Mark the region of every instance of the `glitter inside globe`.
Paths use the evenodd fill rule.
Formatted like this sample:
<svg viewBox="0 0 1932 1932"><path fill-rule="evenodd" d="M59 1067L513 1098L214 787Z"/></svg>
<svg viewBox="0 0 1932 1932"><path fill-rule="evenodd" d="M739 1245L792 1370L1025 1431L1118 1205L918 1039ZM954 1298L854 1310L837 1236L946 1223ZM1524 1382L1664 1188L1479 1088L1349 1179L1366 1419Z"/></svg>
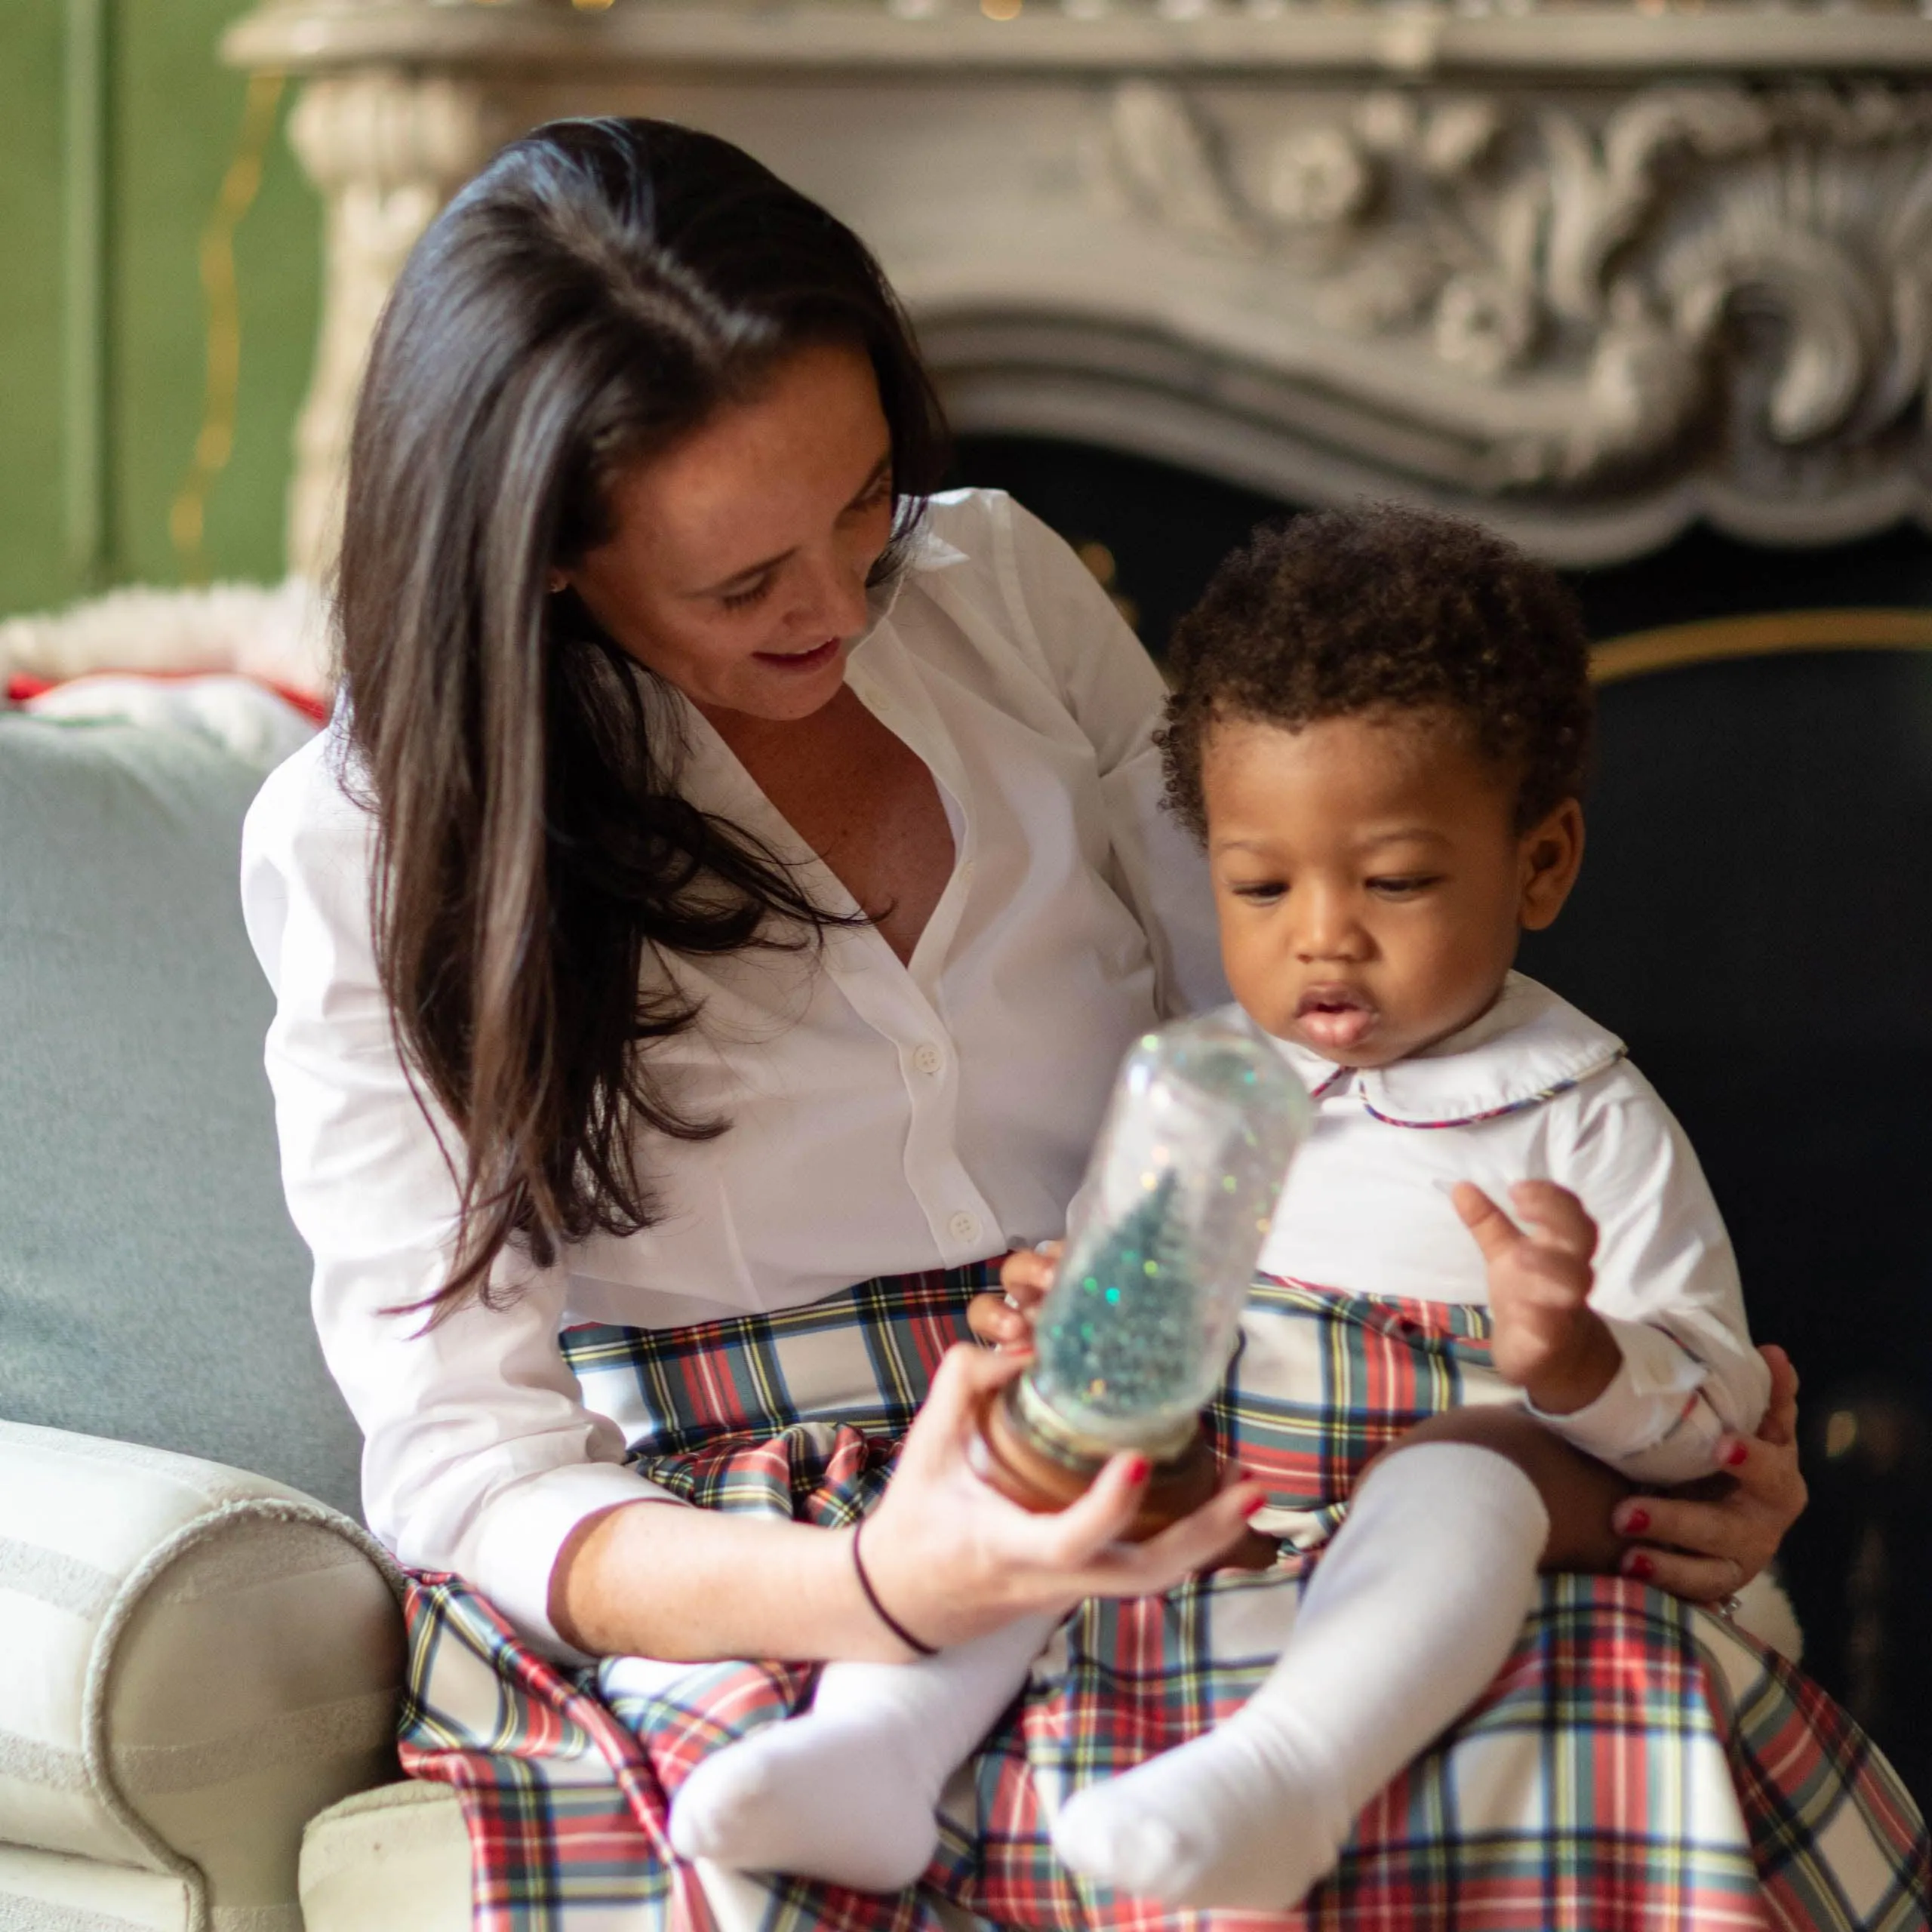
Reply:
<svg viewBox="0 0 1932 1932"><path fill-rule="evenodd" d="M1133 1414L1166 1411L1186 1399L1192 1382L1192 1337L1198 1323L1196 1288L1186 1272L1189 1257L1171 1208L1177 1177L1170 1171L1124 1219L1107 1228L1071 1285L1072 1306L1042 1329L1038 1341L1041 1376L1052 1385L1075 1389L1085 1405Z"/></svg>

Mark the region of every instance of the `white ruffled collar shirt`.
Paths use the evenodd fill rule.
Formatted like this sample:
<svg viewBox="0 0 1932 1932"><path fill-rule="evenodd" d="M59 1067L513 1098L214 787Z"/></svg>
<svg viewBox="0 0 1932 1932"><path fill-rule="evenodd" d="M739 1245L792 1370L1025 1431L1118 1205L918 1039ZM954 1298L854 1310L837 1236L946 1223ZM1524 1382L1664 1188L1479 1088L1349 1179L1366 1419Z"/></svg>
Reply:
<svg viewBox="0 0 1932 1932"><path fill-rule="evenodd" d="M372 824L341 786L340 734L328 734L271 776L248 819L242 884L249 933L278 999L266 1050L291 1212L314 1256L313 1305L325 1356L365 1435L365 1499L371 1525L406 1564L463 1574L537 1641L555 1645L544 1600L555 1553L576 1523L599 1508L658 1493L625 1467L620 1429L587 1407L556 1346L558 1328L574 1321L659 1327L803 1304L869 1277L962 1265L1060 1231L1121 1054L1150 1023L1225 1000L1205 867L1159 804L1161 678L1104 592L1062 540L1001 494L965 491L933 503L925 534L851 660L848 682L861 701L926 761L940 789L956 845L952 875L907 967L871 928L829 931L822 954L755 953L668 964L678 988L703 1005L702 1026L652 1051L686 1109L729 1115L731 1131L709 1143L654 1141L645 1149L666 1214L647 1232L576 1244L504 1309L466 1309L425 1334L418 1319L385 1312L433 1293L445 1269L456 1202L448 1169L403 1075L374 963L368 917ZM679 789L792 859L821 905L852 905L696 711L672 698L686 746Z"/></svg>
<svg viewBox="0 0 1932 1932"><path fill-rule="evenodd" d="M1506 1209L1510 1186L1545 1178L1576 1192L1601 1229L1592 1305L1608 1321L1624 1355L1618 1376L1599 1400L1573 1415L1545 1419L1580 1447L1642 1480L1670 1483L1710 1472L1719 1435L1755 1429L1768 1397L1768 1372L1750 1342L1734 1251L1697 1158L1682 1131L1614 1035L1532 979L1512 973L1495 1004L1471 1025L1423 1053L1376 1069L1348 1070L1286 1041L1275 1043L1317 1100L1315 1125L1280 1198L1261 1266L1270 1275L1352 1294L1486 1305L1489 1294L1482 1256L1448 1198L1456 1181L1472 1181Z"/></svg>

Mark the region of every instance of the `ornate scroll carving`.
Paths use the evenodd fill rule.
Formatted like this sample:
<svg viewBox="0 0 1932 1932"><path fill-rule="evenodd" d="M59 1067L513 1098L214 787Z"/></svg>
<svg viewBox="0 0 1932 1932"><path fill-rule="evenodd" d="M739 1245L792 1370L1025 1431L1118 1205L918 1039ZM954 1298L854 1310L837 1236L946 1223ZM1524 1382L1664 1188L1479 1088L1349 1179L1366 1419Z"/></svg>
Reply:
<svg viewBox="0 0 1932 1932"><path fill-rule="evenodd" d="M1241 252L1263 269L1281 311L1315 325L1301 352L1321 360L1320 336L1377 337L1436 364L1440 383L1422 408L1443 427L1486 444L1490 490L1598 491L1632 484L1700 429L1727 482L1752 495L1814 497L1924 462L1932 315L1932 90L1900 86L1650 87L1600 112L1523 95L1371 91L1337 97L1325 118L1237 131L1198 100L1172 86L1135 80L1115 94L1108 166L1143 214L1201 250ZM1337 355L1334 382L1360 389L1359 365Z"/></svg>
<svg viewBox="0 0 1932 1932"><path fill-rule="evenodd" d="M355 394L368 347L383 303L408 253L454 188L478 168L508 130L480 88L451 78L414 78L381 70L310 82L290 119L291 143L326 203L325 303L314 373L296 432L296 469L290 496L288 549L291 569L320 579L332 562L340 525L340 494Z"/></svg>
<svg viewBox="0 0 1932 1932"><path fill-rule="evenodd" d="M1891 1L1656 9L1647 1L1320 5L1307 0L1030 0L1012 17L970 0L269 0L230 29L229 58L308 76L292 133L329 206L326 313L291 502L291 563L318 573L334 547L334 494L367 338L401 260L445 195L515 127L586 110L669 114L740 141L863 232L912 308L936 374L962 429L1061 435L1141 452L1302 501L1394 493L1459 506L1571 562L1632 555L1703 517L1760 541L1830 543L1931 514L1932 20Z"/></svg>

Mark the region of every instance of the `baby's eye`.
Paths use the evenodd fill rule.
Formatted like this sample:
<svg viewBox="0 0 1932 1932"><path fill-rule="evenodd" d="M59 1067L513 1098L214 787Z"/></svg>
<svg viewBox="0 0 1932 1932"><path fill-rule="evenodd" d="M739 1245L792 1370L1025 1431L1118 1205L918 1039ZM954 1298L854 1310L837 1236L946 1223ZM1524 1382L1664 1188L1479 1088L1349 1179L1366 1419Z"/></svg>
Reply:
<svg viewBox="0 0 1932 1932"><path fill-rule="evenodd" d="M726 609L736 610L749 607L761 601L769 592L775 579L768 574L757 581L753 586L742 592L722 594L719 600Z"/></svg>
<svg viewBox="0 0 1932 1932"><path fill-rule="evenodd" d="M1275 903L1284 896L1287 888L1284 882L1276 881L1257 881L1231 884L1229 889L1234 896L1255 904L1265 905Z"/></svg>
<svg viewBox="0 0 1932 1932"><path fill-rule="evenodd" d="M1417 896L1441 881L1441 875L1387 875L1371 878L1367 882L1369 891L1384 898L1405 898Z"/></svg>

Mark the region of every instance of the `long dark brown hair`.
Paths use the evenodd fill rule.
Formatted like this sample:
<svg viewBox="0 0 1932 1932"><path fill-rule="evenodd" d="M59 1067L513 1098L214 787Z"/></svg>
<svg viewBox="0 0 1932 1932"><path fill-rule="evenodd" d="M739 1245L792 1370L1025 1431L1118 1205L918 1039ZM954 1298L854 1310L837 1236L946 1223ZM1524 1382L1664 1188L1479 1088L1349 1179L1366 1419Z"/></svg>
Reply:
<svg viewBox="0 0 1932 1932"><path fill-rule="evenodd" d="M697 1020L655 961L814 941L830 921L769 851L676 795L673 716L651 675L604 634L574 595L549 595L550 574L608 539L612 480L761 385L782 359L804 346L844 343L869 355L889 426L899 516L876 577L893 570L943 463L944 423L903 313L873 258L851 231L728 143L663 122L608 119L553 123L512 143L448 206L413 251L377 328L354 422L337 589L352 783L375 814L378 833L373 906L378 971L411 1076L454 1124L460 1232L433 1315L491 1293L491 1266L512 1238L548 1266L563 1242L649 1226L657 1211L641 1137L709 1138L728 1123L688 1113L654 1071L649 1048Z"/></svg>

